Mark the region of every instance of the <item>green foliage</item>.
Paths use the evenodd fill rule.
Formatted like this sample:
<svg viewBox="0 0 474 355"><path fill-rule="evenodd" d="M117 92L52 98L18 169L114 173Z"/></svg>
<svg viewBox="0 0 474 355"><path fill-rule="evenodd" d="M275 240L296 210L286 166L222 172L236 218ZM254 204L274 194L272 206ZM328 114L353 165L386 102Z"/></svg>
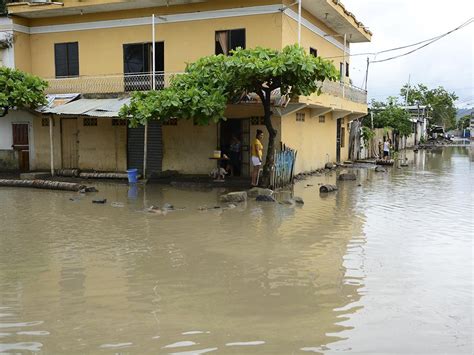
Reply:
<svg viewBox="0 0 474 355"><path fill-rule="evenodd" d="M22 71L5 67L0 67L0 107L9 108L15 107L26 108L35 108L47 103L44 92L47 86L47 82L35 76L22 72Z"/></svg>
<svg viewBox="0 0 474 355"><path fill-rule="evenodd" d="M462 130L470 127L470 121L471 115L466 115L462 117L461 117L458 122L458 129Z"/></svg>
<svg viewBox="0 0 474 355"><path fill-rule="evenodd" d="M370 143L375 136L375 131L374 131L368 127L364 126L363 126L361 130L361 135L364 142L364 146L367 147L368 147Z"/></svg>
<svg viewBox="0 0 474 355"><path fill-rule="evenodd" d="M458 98L454 92L450 93L441 86L430 90L426 85L419 84L412 88L411 86L409 90L407 84L401 89L400 94L404 98L408 90L408 99L407 101L409 105L414 105L418 103L421 105L430 105L430 112L432 119L430 123L443 126L447 130L455 128L455 123L456 109L454 103Z"/></svg>
<svg viewBox="0 0 474 355"><path fill-rule="evenodd" d="M187 65L184 74L180 74L173 77L169 87L159 91L137 92L132 95L130 105L123 107L119 115L124 118L129 118L132 126L144 123L152 119L167 120L171 118L188 119L194 119L199 125L204 125L221 120L225 120L224 113L227 104L239 98L246 93L257 93L261 98L264 105L269 103L263 102L267 92L280 88L282 95L289 94L293 96L302 95L307 95L320 90L316 81L331 80L337 80L337 72L332 63L319 57L316 58L306 53L303 48L295 45L286 47L280 52L273 49L258 47L254 49L238 49L232 52L232 56L216 55L201 58L197 62Z"/></svg>
<svg viewBox="0 0 474 355"><path fill-rule="evenodd" d="M397 103L396 98L390 97L387 103L372 101L372 110L374 113L374 118L373 120L375 128L385 128L388 133L388 128L392 129L402 136L409 136L412 132L412 128L413 124L410 119L410 114Z"/></svg>
<svg viewBox="0 0 474 355"><path fill-rule="evenodd" d="M6 0L0 0L0 15L3 15L7 13Z"/></svg>

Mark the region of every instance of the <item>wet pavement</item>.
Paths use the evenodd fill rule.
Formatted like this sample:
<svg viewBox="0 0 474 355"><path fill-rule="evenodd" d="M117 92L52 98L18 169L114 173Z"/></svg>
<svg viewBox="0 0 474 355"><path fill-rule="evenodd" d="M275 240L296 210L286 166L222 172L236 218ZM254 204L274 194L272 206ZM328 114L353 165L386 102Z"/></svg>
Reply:
<svg viewBox="0 0 474 355"><path fill-rule="evenodd" d="M218 202L223 189L194 189L157 185L131 187L121 184L97 183L98 193L83 195L77 193L16 188L0 188L0 353L201 354L205 353L228 354L358 353L363 354L471 354L473 350L473 176L468 147L450 147L408 154L409 166L401 169L389 168L387 173L377 173L370 169L350 169L357 173L357 181L336 181L336 174L311 177L296 184L294 194L304 199L304 206L249 201L230 208ZM320 196L317 185L322 183L337 184L339 191ZM146 211L151 205L162 206L168 202L177 210L156 213ZM93 204L92 199L107 198L106 204Z"/></svg>

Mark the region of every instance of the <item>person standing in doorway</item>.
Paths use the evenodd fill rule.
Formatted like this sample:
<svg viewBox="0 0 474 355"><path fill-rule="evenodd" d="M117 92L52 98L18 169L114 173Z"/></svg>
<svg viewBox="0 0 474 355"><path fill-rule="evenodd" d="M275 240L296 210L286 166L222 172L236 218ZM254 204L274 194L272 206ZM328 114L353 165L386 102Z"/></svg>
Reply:
<svg viewBox="0 0 474 355"><path fill-rule="evenodd" d="M384 160L387 160L389 158L390 146L390 142L388 138L386 139L385 140L383 146L383 154Z"/></svg>
<svg viewBox="0 0 474 355"><path fill-rule="evenodd" d="M253 168L252 173L252 186L257 186L259 172L261 168L262 163L263 151L263 144L260 142L263 138L263 131L257 130L255 139L252 143L251 148L251 160Z"/></svg>

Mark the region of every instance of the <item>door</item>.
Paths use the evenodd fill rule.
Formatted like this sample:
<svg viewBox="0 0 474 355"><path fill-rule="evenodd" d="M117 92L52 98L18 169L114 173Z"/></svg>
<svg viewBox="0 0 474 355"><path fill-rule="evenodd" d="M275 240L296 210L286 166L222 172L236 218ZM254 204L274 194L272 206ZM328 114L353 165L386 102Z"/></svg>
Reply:
<svg viewBox="0 0 474 355"><path fill-rule="evenodd" d="M62 164L62 168L74 169L78 168L79 157L78 150L79 146L78 133L77 118L62 118L61 121L61 128Z"/></svg>
<svg viewBox="0 0 474 355"><path fill-rule="evenodd" d="M243 119L241 128L242 130L242 162L241 175L245 177L250 177L250 143L251 145L250 138L250 119Z"/></svg>
<svg viewBox="0 0 474 355"><path fill-rule="evenodd" d="M18 153L19 167L20 171L29 171L29 137L28 139L29 123L13 123L12 126L13 141L12 148Z"/></svg>
<svg viewBox="0 0 474 355"><path fill-rule="evenodd" d="M337 121L336 146L336 160L339 164L340 161L341 155L341 119L340 117Z"/></svg>

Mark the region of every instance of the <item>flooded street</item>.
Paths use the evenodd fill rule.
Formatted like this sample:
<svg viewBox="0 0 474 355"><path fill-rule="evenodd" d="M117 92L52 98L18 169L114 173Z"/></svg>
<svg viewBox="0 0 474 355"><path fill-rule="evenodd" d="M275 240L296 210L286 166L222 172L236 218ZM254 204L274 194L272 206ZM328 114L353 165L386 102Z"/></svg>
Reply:
<svg viewBox="0 0 474 355"><path fill-rule="evenodd" d="M336 174L314 177L297 183L294 192L306 201L303 207L251 201L231 209L202 209L218 205L219 190L201 190L152 185L134 190L125 185L97 183L98 193L81 196L75 193L17 188L0 188L0 353L43 353L47 354L104 353L156 354L161 353L200 354L204 353L231 354L355 353L366 354L471 354L473 350L473 176L468 147L453 147L441 150L409 152L410 167L377 173L370 169L355 169L359 180L337 182L340 191L326 196L319 195L318 183L336 184ZM162 215L144 211L147 206L173 204L178 210ZM108 198L105 205L91 204L92 198Z"/></svg>

